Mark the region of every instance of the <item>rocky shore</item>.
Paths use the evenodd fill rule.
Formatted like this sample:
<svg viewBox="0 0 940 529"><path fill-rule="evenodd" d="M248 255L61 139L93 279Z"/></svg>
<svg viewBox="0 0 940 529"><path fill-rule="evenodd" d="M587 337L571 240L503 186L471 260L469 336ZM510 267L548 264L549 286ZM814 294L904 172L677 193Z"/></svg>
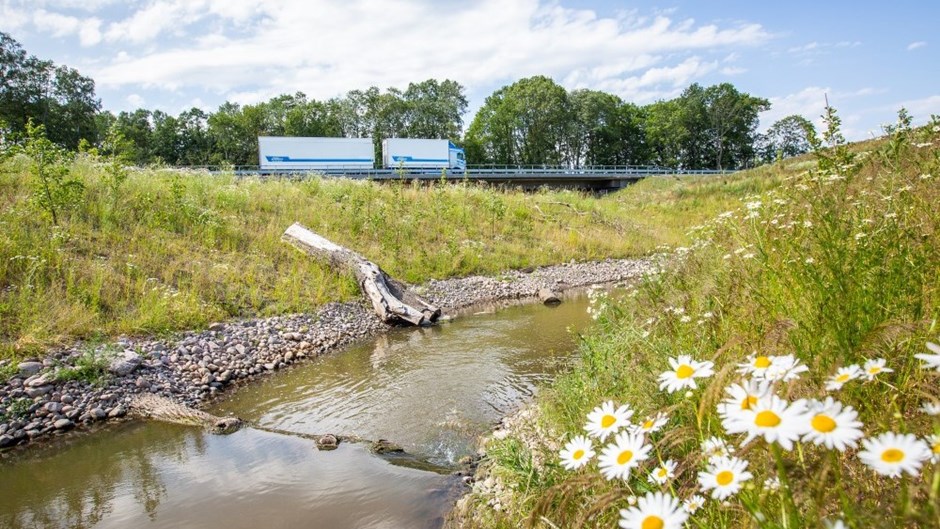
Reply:
<svg viewBox="0 0 940 529"><path fill-rule="evenodd" d="M0 449L25 444L105 421L124 418L134 395L148 391L193 406L200 406L234 384L268 374L305 359L314 357L390 329L361 303L329 303L316 313L214 323L205 331L182 333L170 339L126 338L93 348L80 344L52 352L46 357L17 362L16 367L0 362L0 368L15 369L14 376L0 384ZM559 290L620 281L640 276L652 268L649 260L607 260L597 262L565 264L522 271L511 271L494 278L477 276L428 282L415 290L449 313L477 304L535 297L540 289ZM95 385L86 379L99 372L103 378Z"/></svg>

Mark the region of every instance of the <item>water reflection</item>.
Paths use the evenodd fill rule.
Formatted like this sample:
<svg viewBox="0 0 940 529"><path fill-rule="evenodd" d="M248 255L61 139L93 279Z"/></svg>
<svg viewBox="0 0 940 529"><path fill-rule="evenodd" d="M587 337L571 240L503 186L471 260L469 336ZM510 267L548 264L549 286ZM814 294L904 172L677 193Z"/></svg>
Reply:
<svg viewBox="0 0 940 529"><path fill-rule="evenodd" d="M15 461L0 462L0 527L15 529L43 527L66 528L190 527L194 528L363 527L438 527L461 486L456 478L398 466L370 454L364 444L344 444L333 452L318 452L311 440L248 428L228 436L213 436L188 426L133 423L73 441L68 446L34 452ZM241 390L217 406L217 412L230 412L263 426L304 433L346 433L393 440L411 452L446 464L474 450L474 439L535 391L536 384L551 374L574 346L566 326L581 327L588 322L583 300L550 309L538 306L514 307L494 316L468 317L438 327L388 334L365 346L318 360Z"/></svg>

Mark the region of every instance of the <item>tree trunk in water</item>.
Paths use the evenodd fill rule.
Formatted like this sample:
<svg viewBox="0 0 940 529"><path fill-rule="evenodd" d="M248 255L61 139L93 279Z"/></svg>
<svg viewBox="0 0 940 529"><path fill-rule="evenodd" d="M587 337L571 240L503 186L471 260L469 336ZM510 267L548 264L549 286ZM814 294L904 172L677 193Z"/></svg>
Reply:
<svg viewBox="0 0 940 529"><path fill-rule="evenodd" d="M346 268L352 271L363 293L369 298L376 313L386 323L405 322L415 325L428 325L435 322L441 316L441 310L407 289L403 284L390 277L377 265L367 260L357 253L334 243L312 232L299 223L294 223L282 234L282 240L313 256L327 260L332 266Z"/></svg>

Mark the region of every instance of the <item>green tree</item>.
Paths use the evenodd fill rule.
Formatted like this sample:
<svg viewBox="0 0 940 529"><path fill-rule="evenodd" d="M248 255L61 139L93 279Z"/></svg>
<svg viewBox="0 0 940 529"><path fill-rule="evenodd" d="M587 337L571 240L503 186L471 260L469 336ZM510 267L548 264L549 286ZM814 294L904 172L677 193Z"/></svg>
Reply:
<svg viewBox="0 0 940 529"><path fill-rule="evenodd" d="M84 191L84 186L81 181L69 178L71 163L71 154L48 139L43 125L33 125L31 120L26 123L27 138L21 150L31 161L31 168L34 178L31 200L41 211L49 215L54 225L59 225L60 213L77 205Z"/></svg>
<svg viewBox="0 0 940 529"><path fill-rule="evenodd" d="M438 81L433 78L419 83L410 83L402 96L405 104L404 131L405 137L422 138L445 138L455 141L459 140L462 131L463 119L468 103L463 87L457 82L450 80Z"/></svg>
<svg viewBox="0 0 940 529"><path fill-rule="evenodd" d="M740 92L731 83L723 83L706 88L702 95L705 112L707 137L706 141L710 151L705 158L707 165L721 170L727 167L743 167L749 164L755 157L756 130L759 123L759 113L770 109L770 104L768 100Z"/></svg>
<svg viewBox="0 0 940 529"><path fill-rule="evenodd" d="M766 133L759 138L758 144L759 156L764 162L771 162L777 159L797 156L809 152L811 147L808 137L814 134L815 128L810 121L799 115L790 115L779 120L769 127Z"/></svg>

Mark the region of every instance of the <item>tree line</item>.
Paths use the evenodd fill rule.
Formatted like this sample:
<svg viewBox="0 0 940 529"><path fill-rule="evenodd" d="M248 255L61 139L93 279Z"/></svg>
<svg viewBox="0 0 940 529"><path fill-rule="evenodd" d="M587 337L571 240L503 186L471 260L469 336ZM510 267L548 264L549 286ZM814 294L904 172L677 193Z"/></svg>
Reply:
<svg viewBox="0 0 940 529"><path fill-rule="evenodd" d="M382 140L391 137L447 138L465 148L469 164L529 165L656 165L688 169L735 169L807 151L806 128L812 126L800 116L789 116L771 126L765 134L757 134L760 113L770 108L768 100L742 92L728 82L706 87L694 83L675 98L640 106L603 91L581 89L569 91L545 76L530 77L501 88L488 97L465 130L463 118L469 106L464 87L455 81L430 79L410 84L404 89L371 87L319 102L301 92L281 95L257 104L224 103L213 113L194 107L175 116L159 110L140 109L115 113L101 109L94 81L75 70L30 55L10 36L0 31L0 133L7 143L24 136L30 122L44 126L50 140L68 149L96 148L101 152L119 155L129 163L183 165L257 165L257 136L304 136L373 137L378 151Z"/></svg>

